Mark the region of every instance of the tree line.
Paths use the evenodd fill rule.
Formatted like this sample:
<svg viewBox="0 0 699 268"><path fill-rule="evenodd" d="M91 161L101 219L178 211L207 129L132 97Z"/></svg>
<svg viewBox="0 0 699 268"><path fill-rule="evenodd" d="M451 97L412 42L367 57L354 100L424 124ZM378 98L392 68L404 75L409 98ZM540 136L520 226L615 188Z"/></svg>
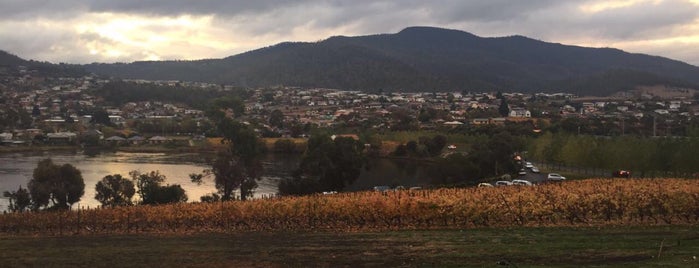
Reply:
<svg viewBox="0 0 699 268"><path fill-rule="evenodd" d="M699 158L696 157L696 153L699 149L699 138L693 137L644 137L632 136L598 137L599 136L544 133L541 137L528 140L527 149L527 157L533 160L559 163L571 166L602 168L613 170L620 169L629 169L634 171L634 176L651 176L660 173L690 174L696 171L699 166Z"/></svg>
<svg viewBox="0 0 699 268"><path fill-rule="evenodd" d="M83 197L85 186L81 171L70 164L57 165L49 158L39 162L33 172L32 178L28 183L26 188L20 187L15 191L4 191L3 196L9 199L8 209L13 212L48 210L68 210ZM129 172L130 178L117 174L108 175L102 178L95 186L96 193L94 198L100 202L103 207L125 206L139 204L145 205L184 202L188 199L184 189L179 184L163 185L167 178L158 171L143 173L137 171ZM140 201L135 203L133 199L135 194L139 195Z"/></svg>

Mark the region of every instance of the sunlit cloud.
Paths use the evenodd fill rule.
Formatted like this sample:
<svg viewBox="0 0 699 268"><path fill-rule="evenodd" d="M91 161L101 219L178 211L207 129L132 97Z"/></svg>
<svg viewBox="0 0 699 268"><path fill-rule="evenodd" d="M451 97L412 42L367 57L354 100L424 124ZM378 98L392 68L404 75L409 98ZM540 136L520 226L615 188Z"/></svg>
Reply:
<svg viewBox="0 0 699 268"><path fill-rule="evenodd" d="M643 2L648 2L641 0L619 0L615 1L600 1L589 3L584 4L580 6L580 10L586 13L595 13L627 7Z"/></svg>
<svg viewBox="0 0 699 268"><path fill-rule="evenodd" d="M382 0L359 0L355 1L321 0L279 1L266 0L252 1L234 0L225 2L209 0L192 1L186 0L152 1L126 0L114 1L92 0L56 0L47 2L42 0L0 0L0 48L25 58L55 62L85 63L94 62L127 62L143 60L190 60L208 58L221 58L286 41L314 42L336 35L361 35L397 32L406 27L421 25L458 29L487 37L519 34L546 41L597 47L614 47L633 52L654 54L699 64L699 24L699 0L540 0L522 1L500 0L481 1L473 0L396 1Z"/></svg>

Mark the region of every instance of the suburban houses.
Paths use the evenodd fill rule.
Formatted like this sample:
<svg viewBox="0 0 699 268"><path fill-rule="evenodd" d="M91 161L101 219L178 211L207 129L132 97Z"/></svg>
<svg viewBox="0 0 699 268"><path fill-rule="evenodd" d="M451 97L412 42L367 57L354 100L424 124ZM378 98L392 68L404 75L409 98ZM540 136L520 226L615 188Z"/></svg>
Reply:
<svg viewBox="0 0 699 268"><path fill-rule="evenodd" d="M450 92L412 92L348 91L320 88L277 87L250 89L250 97L244 100L244 115L238 115L240 120L257 124L261 135L286 137L307 135L298 126L311 125L322 127L349 127L382 130L409 130L491 125L503 125L508 122L529 123L536 129L553 121L572 119L587 120L598 126L593 134L602 135L626 134L634 128L652 128L653 135L682 135L681 124L699 115L696 94L663 98L646 93L638 94L626 94L622 97L579 97L566 93L522 93L472 92L465 90ZM110 145L162 144L185 138L190 139L207 135L212 127L204 111L183 104L160 101L127 102L117 107L107 105L104 99L93 93L112 81L94 76L74 78L53 78L37 76L34 72L21 68L13 72L5 71L0 82L0 96L4 104L0 109L0 139L5 146L18 146L41 142L47 144L81 144L87 141ZM171 81L124 80L128 83L168 86L175 90L180 86L227 91L233 86ZM107 112L109 126L95 124L94 115L87 112L97 109ZM279 122L272 124L271 116L275 110L283 116ZM503 99L507 101L506 115L499 112Z"/></svg>

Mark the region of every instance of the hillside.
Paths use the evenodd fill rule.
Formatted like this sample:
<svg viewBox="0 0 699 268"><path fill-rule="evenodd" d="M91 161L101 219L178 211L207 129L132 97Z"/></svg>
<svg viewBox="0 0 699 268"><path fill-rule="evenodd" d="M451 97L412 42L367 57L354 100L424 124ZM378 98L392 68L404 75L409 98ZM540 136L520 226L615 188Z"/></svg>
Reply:
<svg viewBox="0 0 699 268"><path fill-rule="evenodd" d="M0 70L5 69L13 70L20 66L26 67L30 70L38 72L38 74L48 76L62 76L73 77L82 76L88 74L82 66L66 64L54 64L46 62L42 62L31 60L26 60L5 51L0 50Z"/></svg>
<svg viewBox="0 0 699 268"><path fill-rule="evenodd" d="M20 65L24 65L28 63L28 62L15 55L9 53L4 51L0 50L0 67L12 67Z"/></svg>
<svg viewBox="0 0 699 268"><path fill-rule="evenodd" d="M598 95L608 95L620 90L632 89L640 85L661 85L696 88L699 83L699 68L682 62L661 57L630 53L610 48L589 48L544 42L521 36L482 38L463 31L426 27L411 27L397 33L351 37L337 36L315 43L283 43L225 58L190 61L135 62L128 64L93 64L84 66L89 70L101 74L124 78L201 81L236 84L242 86L267 86L282 85L373 90L456 90L559 91Z"/></svg>

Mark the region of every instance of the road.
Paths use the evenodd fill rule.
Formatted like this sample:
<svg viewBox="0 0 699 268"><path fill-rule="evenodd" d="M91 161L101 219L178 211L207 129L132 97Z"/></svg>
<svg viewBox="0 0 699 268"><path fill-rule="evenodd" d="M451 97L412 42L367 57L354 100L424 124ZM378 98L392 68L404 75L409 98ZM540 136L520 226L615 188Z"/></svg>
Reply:
<svg viewBox="0 0 699 268"><path fill-rule="evenodd" d="M526 180L531 182L535 184L542 183L546 181L548 173L534 173L530 171L532 170L526 169L527 173L526 175L521 175L516 178L517 179Z"/></svg>

